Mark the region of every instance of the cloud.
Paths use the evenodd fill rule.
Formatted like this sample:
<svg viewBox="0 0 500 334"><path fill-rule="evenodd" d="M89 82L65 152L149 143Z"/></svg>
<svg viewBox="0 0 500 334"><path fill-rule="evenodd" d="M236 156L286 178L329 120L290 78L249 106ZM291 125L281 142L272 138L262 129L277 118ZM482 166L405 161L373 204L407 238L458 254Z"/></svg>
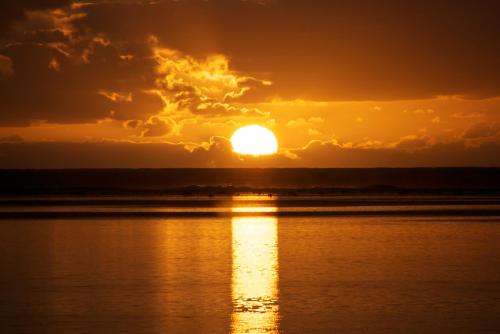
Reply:
<svg viewBox="0 0 500 334"><path fill-rule="evenodd" d="M235 70L253 77L263 77L273 82L272 91L284 99L335 100L381 100L412 99L448 95L475 97L500 96L500 66L498 66L500 38L500 3L496 1L462 1L444 0L439 2L417 1L401 5L400 1L390 0L377 5L368 0L346 2L334 1L285 0L269 1L236 1L228 0L214 1L192 0L131 3L103 2L82 8L86 16L76 23L79 28L105 34L114 40L138 40L154 34L162 44L200 58L212 54L222 54L229 58ZM268 97L269 92L260 95L254 90L252 99Z"/></svg>
<svg viewBox="0 0 500 334"><path fill-rule="evenodd" d="M496 122L491 123L481 122L473 125L466 130L463 135L463 138L468 139L481 139L495 137L500 135L500 123Z"/></svg>
<svg viewBox="0 0 500 334"><path fill-rule="evenodd" d="M325 142L315 140L311 142L303 148L289 151L294 155L301 166L318 167L393 167L466 166L500 166L500 157L495 152L500 149L500 144L491 142L482 144L471 148L463 141L448 143L438 143L430 145L418 150L408 150L397 148L374 148L344 147L335 141Z"/></svg>
<svg viewBox="0 0 500 334"><path fill-rule="evenodd" d="M128 120L123 123L124 128L129 129L136 129L143 124L143 122L139 120Z"/></svg>
<svg viewBox="0 0 500 334"><path fill-rule="evenodd" d="M0 36L8 31L12 23L17 20L23 20L26 16L26 12L30 10L44 10L51 9L63 6L70 4L71 0L4 0L0 2Z"/></svg>
<svg viewBox="0 0 500 334"><path fill-rule="evenodd" d="M462 141L447 143L437 143L418 150L408 150L397 148L365 148L344 146L335 141L312 141L304 147L275 155L262 157L244 157L233 153L228 139L221 137L213 137L207 142L191 149L182 144L165 144L118 142L68 143L54 142L14 142L0 143L0 168L110 168L114 167L131 168L201 167L414 167L437 166L500 166L500 157L497 153L500 149L500 143L490 142L471 147Z"/></svg>
<svg viewBox="0 0 500 334"><path fill-rule="evenodd" d="M233 153L228 139L221 137L212 137L208 142L191 150L182 144L156 144L152 143L138 144L127 142L103 142L81 143L44 142L22 143L0 143L0 168L110 168L114 167L131 168L178 167L211 167L272 166L276 165L285 166L288 159L281 156L257 157L241 157Z"/></svg>
<svg viewBox="0 0 500 334"><path fill-rule="evenodd" d="M176 104L179 109L185 109L192 113L207 116L226 116L246 114L252 113L256 117L264 114L256 109L251 110L241 105L241 98L257 88L270 85L270 83L241 75L230 69L229 60L222 54L211 55L202 59L198 59L173 49L164 47L158 44L156 37L150 36L149 38L156 63L156 70L158 77L155 82L166 100Z"/></svg>
<svg viewBox="0 0 500 334"><path fill-rule="evenodd" d="M0 137L0 143L19 143L24 141L24 138L18 135L14 134L12 135Z"/></svg>
<svg viewBox="0 0 500 334"><path fill-rule="evenodd" d="M482 142L498 140L497 99L485 100L477 105L460 97L481 99L490 96L500 96L500 25L500 4L494 1L468 1L412 2L403 6L395 0L376 5L367 0L349 2L293 0L247 1L225 0L140 1L130 0L74 2L59 0L0 1L0 127L27 127L35 123L48 126L14 130L26 139L77 140L114 136L113 140L160 141L165 137L190 143L164 147L188 162L195 155L206 165L266 164L335 166L349 163L341 157L353 156L355 165L404 164L404 159L426 162L424 155L446 147L451 154L435 157L438 163L454 161L451 155L476 163L471 157L490 146ZM234 157L223 139L215 137L200 146L200 141L214 134L228 135L237 126L251 121L273 127L286 147L297 146L312 138L328 138L334 132L353 143L313 142L305 148L290 150L289 154L241 162L241 157ZM50 126L61 128L53 123L81 126L72 136L60 132L45 136ZM439 136L438 131L447 131L448 140L458 140L454 145L435 142L430 136ZM101 143L112 151L112 147L133 153L137 145ZM49 154L53 147L74 147L66 143L39 144ZM420 135L399 137L427 126L429 137ZM401 112L420 114L406 126ZM102 119L109 123L92 133L90 124L101 124ZM17 146L21 151L36 144L25 141ZM362 151L373 158L373 162L361 158ZM314 158L311 152L328 155ZM79 150L91 144L74 145ZM428 99L440 95L455 97ZM484 155L485 163L491 162L491 157ZM368 122L356 125L355 120ZM470 120L473 125L464 131Z"/></svg>
<svg viewBox="0 0 500 334"><path fill-rule="evenodd" d="M14 72L12 62L12 60L8 57L1 55L0 56L0 78L3 76L8 77L6 76L11 76Z"/></svg>
<svg viewBox="0 0 500 334"><path fill-rule="evenodd" d="M482 118L485 116L484 113L473 111L474 112L463 111L459 111L461 112L457 112L452 115L453 118L466 119L477 119Z"/></svg>
<svg viewBox="0 0 500 334"><path fill-rule="evenodd" d="M311 117L307 119L302 117L297 119L289 120L285 125L286 127L291 128L300 128L305 127L312 126L324 123L324 119L320 117Z"/></svg>
<svg viewBox="0 0 500 334"><path fill-rule="evenodd" d="M225 101L231 102L242 103L259 103L265 101L270 101L277 96L276 87L271 81L267 80L260 80L255 78L249 77L244 77L240 79L238 84L239 88L237 91L228 93L225 97Z"/></svg>
<svg viewBox="0 0 500 334"><path fill-rule="evenodd" d="M162 110L165 104L159 94L155 91L153 61L146 56L130 61L120 59L119 47L114 45L101 45L88 55L89 62L78 61L59 50L48 45L32 44L11 44L2 53L12 61L13 74L0 81L0 107L3 111L0 115L0 124L11 126L26 126L37 120L42 120L55 123L75 123L94 122L107 118L122 119L146 119Z"/></svg>
<svg viewBox="0 0 500 334"><path fill-rule="evenodd" d="M413 150L421 149L429 147L432 143L432 139L426 136L409 135L401 138L390 146L400 149L412 151Z"/></svg>
<svg viewBox="0 0 500 334"><path fill-rule="evenodd" d="M313 129L311 128L307 130L308 135L313 136L321 136L322 134L319 130Z"/></svg>
<svg viewBox="0 0 500 334"><path fill-rule="evenodd" d="M53 19L45 18L49 28L34 31L21 42L10 44L5 47L0 62L1 72L9 77L0 82L0 108L8 111L0 116L0 125L15 126L27 126L36 121L46 121L52 123L71 123L94 122L107 118L122 120L148 120L151 116L160 115L168 105L170 111L187 112L205 117L225 117L238 116L265 117L269 114L237 101L258 86L269 86L269 82L242 75L230 69L228 58L220 54L197 58L160 44L155 36L149 36L142 41L114 40L100 33L94 33L74 24L84 17L77 12L87 6L77 7L76 12L66 11L51 13ZM147 128L144 134L148 136L153 131ZM29 99L25 97L27 90L31 93Z"/></svg>
<svg viewBox="0 0 500 334"><path fill-rule="evenodd" d="M142 136L145 137L160 137L165 136L173 132L175 128L175 122L169 119L161 119L157 117L152 117L149 121L143 124L142 129L143 127Z"/></svg>
<svg viewBox="0 0 500 334"><path fill-rule="evenodd" d="M158 114L168 105L204 117L230 117L238 115L267 116L266 110L259 110L250 104L278 98L319 100L324 101L354 99L386 100L444 95L490 96L500 94L500 79L498 61L497 4L488 2L474 7L471 12L469 2L444 1L438 9L427 3L412 3L403 8L395 1L389 1L379 8L367 1L360 1L358 5L333 1L320 1L312 5L306 0L271 1L94 1L81 3L59 0L1 1L0 8L4 29L13 28L2 44L0 62L0 107L4 112L0 116L0 125L27 125L37 120L59 123L94 122L104 118L147 120ZM457 43L457 31L470 33L471 38L460 38L461 43ZM439 45L439 53L422 52L434 44ZM485 52L470 53L471 43ZM415 20L404 20L405 13L416 15ZM365 29L356 30L358 20L362 20ZM430 10L435 14L431 17L419 14ZM386 54L394 60L387 67ZM442 27L444 21L451 22L451 27ZM464 62L477 65L463 67ZM33 98L25 99L28 91ZM465 12L468 20L461 20Z"/></svg>

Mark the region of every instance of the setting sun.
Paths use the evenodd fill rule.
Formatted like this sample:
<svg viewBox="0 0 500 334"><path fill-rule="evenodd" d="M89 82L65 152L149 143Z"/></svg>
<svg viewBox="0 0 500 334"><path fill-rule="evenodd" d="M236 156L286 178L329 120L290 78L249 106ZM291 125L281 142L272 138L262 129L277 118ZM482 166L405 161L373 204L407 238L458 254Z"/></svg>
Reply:
<svg viewBox="0 0 500 334"><path fill-rule="evenodd" d="M278 142L273 132L266 128L258 125L250 125L237 129L231 137L231 142L233 149L233 151L240 154L257 156L262 155L268 155L276 153L278 149Z"/></svg>

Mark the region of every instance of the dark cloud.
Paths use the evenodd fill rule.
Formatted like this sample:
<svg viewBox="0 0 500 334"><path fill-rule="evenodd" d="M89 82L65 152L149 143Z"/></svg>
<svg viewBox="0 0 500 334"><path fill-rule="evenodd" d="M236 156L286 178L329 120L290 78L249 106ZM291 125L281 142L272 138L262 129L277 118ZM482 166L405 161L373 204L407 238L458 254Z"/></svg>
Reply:
<svg viewBox="0 0 500 334"><path fill-rule="evenodd" d="M167 99L196 114L207 116L227 116L245 114L244 104L264 101L275 96L287 99L356 100L419 98L441 95L462 95L471 97L500 96L500 3L496 1L471 1L402 2L391 0L378 4L366 0L346 1L327 1L285 0L251 1L222 0L218 1L187 0L177 1L94 1L70 8L69 1L58 0L44 1L3 1L0 5L1 31L5 31L12 22L25 18L26 11L47 9L65 6L63 11L33 18L37 23L23 25L25 31L5 43L0 55L0 125L27 125L35 119L58 123L92 122L104 118L147 120L163 108L163 101L150 90L161 88ZM225 71L238 80L237 85L209 87L212 79L199 83L199 75L189 77L186 73L204 70ZM171 48L161 56L173 62L158 72L155 48ZM223 96L212 96L210 91L222 91ZM130 99L110 98L129 95ZM224 55L217 58L206 58L215 54ZM158 37L151 43L152 35ZM231 71L227 69L229 58Z"/></svg>
<svg viewBox="0 0 500 334"><path fill-rule="evenodd" d="M390 0L381 3L365 0L346 1L334 0L291 0L245 1L222 0L218 1L184 0L139 4L107 3L84 7L86 17L76 23L81 29L88 28L119 40L140 40L151 34L157 35L162 43L193 55L220 53L227 55L236 69L256 77L266 76L273 81L276 93L285 98L303 98L323 100L346 99L385 99L420 98L441 95L461 95L473 97L495 96L500 94L500 2L492 0L478 1L473 0L457 1L449 0L405 2Z"/></svg>
<svg viewBox="0 0 500 334"><path fill-rule="evenodd" d="M463 138L468 139L481 139L493 137L500 135L500 123L495 122L491 123L481 122L472 125L469 129L467 129L463 135Z"/></svg>
<svg viewBox="0 0 500 334"><path fill-rule="evenodd" d="M160 137L173 133L184 118L247 116L256 117L271 115L251 104L274 98L330 101L337 100L379 100L416 99L444 95L482 98L500 95L500 2L491 0L384 1L354 0L267 0L94 1L78 3L61 0L19 0L0 2L0 126L27 126L38 120L54 123L89 123L109 118L117 120L138 137ZM312 142L304 148L269 157L245 158L234 155L227 139L216 137L192 151L179 144L85 143L33 143L16 136L0 137L0 167L109 167L300 166L336 167L500 165L497 140L500 132L499 123L476 123L464 132L459 142L439 143L427 136L407 136L385 148L381 141L367 140L365 144L346 146L333 142ZM458 110L454 117L486 120L483 113ZM304 122L308 116L293 115ZM444 114L436 117L446 124ZM448 129L456 134L464 130Z"/></svg>
<svg viewBox="0 0 500 334"><path fill-rule="evenodd" d="M3 77L7 77L12 75L14 73L13 71L13 67L12 62L10 58L2 55L0 55L0 79Z"/></svg>
<svg viewBox="0 0 500 334"><path fill-rule="evenodd" d="M170 134L173 130L175 126L174 122L168 119L167 120L158 118L159 117L154 117L146 123L144 123L143 127L142 137L157 137L164 136Z"/></svg>
<svg viewBox="0 0 500 334"><path fill-rule="evenodd" d="M123 125L126 129L135 129L139 128L139 126L143 124L143 122L139 120L128 120L124 122Z"/></svg>
<svg viewBox="0 0 500 334"><path fill-rule="evenodd" d="M432 142L431 138L430 138L426 136L421 136L409 135L411 136L406 136L400 139L395 145L396 148L406 150L415 150L425 148L430 146Z"/></svg>
<svg viewBox="0 0 500 334"><path fill-rule="evenodd" d="M292 150L291 153L296 155L303 166L314 167L425 167L433 166L435 167L462 166L500 166L500 156L496 153L500 148L500 144L492 142L472 147L467 146L465 142L461 141L450 143L439 143L415 150L410 150L394 148L354 148L344 147L334 142L328 142L314 141L302 149Z"/></svg>
<svg viewBox="0 0 500 334"><path fill-rule="evenodd" d="M186 149L183 145L171 144L141 144L102 142L94 143L26 143L22 144L8 143L0 143L0 168L68 168L75 167L84 168L99 167L103 168L112 167L126 167L130 168L155 167L161 166L166 167L209 167L223 165L234 165L238 163L238 158L231 153L230 146L227 141L219 138L212 139L208 148L199 148L192 152Z"/></svg>
<svg viewBox="0 0 500 334"><path fill-rule="evenodd" d="M3 136L5 137L0 137L0 143L19 143L24 141L24 138L18 135L14 134L13 135Z"/></svg>
<svg viewBox="0 0 500 334"><path fill-rule="evenodd" d="M159 112L163 107L163 102L159 96L150 90L154 88L154 73L152 60L146 57L131 60L121 59L119 50L112 45L99 45L86 55L88 61L75 60L57 49L46 45L32 44L13 44L2 51L12 62L13 74L0 81L0 125L28 125L35 120L41 120L58 123L94 122L103 118L127 119L146 118Z"/></svg>
<svg viewBox="0 0 500 334"><path fill-rule="evenodd" d="M261 157L241 157L233 153L227 139L214 136L206 147L199 147L192 151L179 144L143 144L102 142L94 143L59 143L55 142L35 143L0 143L0 168L110 168L114 167L131 168L194 167L321 167L413 167L436 166L500 166L499 144L492 142L469 148L464 142L437 144L418 150L411 151L394 148L377 149L344 147L332 142L312 142L306 148L290 151L297 157L293 159L283 154Z"/></svg>
<svg viewBox="0 0 500 334"><path fill-rule="evenodd" d="M56 8L64 6L70 4L72 0L2 0L0 3L0 36L7 32L14 21L24 19L26 14L26 11L31 10L43 10Z"/></svg>
<svg viewBox="0 0 500 334"><path fill-rule="evenodd" d="M277 97L276 87L269 81L265 80L258 80L254 78L248 77L239 83L239 90L233 94L228 94L224 97L226 102L251 103L262 102Z"/></svg>

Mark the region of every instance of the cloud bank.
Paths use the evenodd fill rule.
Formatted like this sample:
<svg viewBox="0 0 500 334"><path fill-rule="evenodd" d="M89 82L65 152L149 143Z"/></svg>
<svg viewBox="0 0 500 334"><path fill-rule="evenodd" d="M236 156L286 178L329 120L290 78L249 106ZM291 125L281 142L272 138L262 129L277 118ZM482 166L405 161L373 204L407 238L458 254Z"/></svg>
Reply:
<svg viewBox="0 0 500 334"><path fill-rule="evenodd" d="M475 166L500 166L500 144L493 142L487 142L474 146L469 146L463 141L430 145L418 149L345 147L335 142L313 141L301 149L297 149L271 156L255 157L242 157L232 152L230 144L226 138L214 137L203 145L190 150L181 144L142 144L119 142L78 143L40 142L33 143L19 141L17 137L11 137L0 143L0 168L143 168L194 167L382 167Z"/></svg>

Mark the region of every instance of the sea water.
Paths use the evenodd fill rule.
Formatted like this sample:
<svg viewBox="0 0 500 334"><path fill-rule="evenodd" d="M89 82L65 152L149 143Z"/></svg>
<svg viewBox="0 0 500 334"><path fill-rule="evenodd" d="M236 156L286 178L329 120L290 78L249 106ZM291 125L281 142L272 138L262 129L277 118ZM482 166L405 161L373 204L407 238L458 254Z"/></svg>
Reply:
<svg viewBox="0 0 500 334"><path fill-rule="evenodd" d="M489 201L457 201L442 198L430 203L416 200L414 206L394 199L377 204L375 200L345 202L335 206L339 199L308 198L294 206L281 199L265 196L193 200L180 198L177 205L169 199L137 205L124 199L98 199L92 203L77 201L61 204L61 199L41 203L3 203L0 215L0 333L394 333L498 333L500 328L500 215L496 214L499 206ZM108 215L79 218L83 212L163 212L160 217L137 214L133 216ZM51 212L53 216L44 216L1 215L10 212ZM169 217L168 212L206 212L215 214ZM57 216L57 212L72 212L71 216ZM339 210L347 214L327 214ZM363 210L372 214L358 215Z"/></svg>

